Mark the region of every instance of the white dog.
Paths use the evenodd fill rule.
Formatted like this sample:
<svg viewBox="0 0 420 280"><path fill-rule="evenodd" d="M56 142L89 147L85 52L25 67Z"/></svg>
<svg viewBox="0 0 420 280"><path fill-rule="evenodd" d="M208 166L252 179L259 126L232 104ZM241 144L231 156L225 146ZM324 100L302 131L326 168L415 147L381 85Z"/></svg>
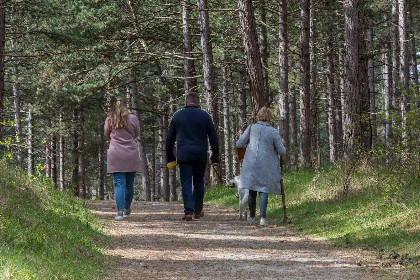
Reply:
<svg viewBox="0 0 420 280"><path fill-rule="evenodd" d="M239 199L239 219L242 220L242 219L246 220L247 218L247 210L249 194L249 190L247 189L243 189L241 186L241 181L240 176L236 176L228 182L228 187L232 188L236 187L238 191L237 196Z"/></svg>

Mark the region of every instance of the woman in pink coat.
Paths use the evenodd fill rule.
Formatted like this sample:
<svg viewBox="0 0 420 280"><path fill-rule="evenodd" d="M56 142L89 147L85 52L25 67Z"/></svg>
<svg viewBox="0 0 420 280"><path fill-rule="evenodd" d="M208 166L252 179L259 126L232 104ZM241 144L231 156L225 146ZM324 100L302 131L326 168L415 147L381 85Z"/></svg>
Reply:
<svg viewBox="0 0 420 280"><path fill-rule="evenodd" d="M105 122L104 129L105 138L110 139L110 143L107 155L107 173L113 174L115 186L115 196L117 207L117 215L114 220L121 220L130 216L131 212L131 204L134 192L134 180L137 172L140 171L140 162L139 151L136 140L139 136L140 131L139 126L139 122L136 116L128 113L127 107L125 101L119 97L111 104L110 112Z"/></svg>

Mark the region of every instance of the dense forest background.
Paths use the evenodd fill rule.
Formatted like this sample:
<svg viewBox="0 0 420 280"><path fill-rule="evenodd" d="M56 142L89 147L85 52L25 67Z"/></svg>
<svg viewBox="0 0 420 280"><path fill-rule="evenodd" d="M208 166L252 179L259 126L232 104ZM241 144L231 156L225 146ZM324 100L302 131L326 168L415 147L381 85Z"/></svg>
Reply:
<svg viewBox="0 0 420 280"><path fill-rule="evenodd" d="M142 171L138 178L136 199L174 201L178 199L179 185L175 169L166 169L164 143L171 114L183 107L185 93L199 92L202 107L211 114L218 130L222 160L219 169L223 182L239 174L239 166L234 156L234 143L247 125L253 122L256 111L265 104L275 111L273 125L279 128L288 153L283 160L285 171L298 168L319 168L332 165L343 167L349 175L356 166L364 164L399 166L405 172L419 173L420 102L417 56L420 21L418 0L308 0L212 1L64 0L1 0L0 8L0 154L32 174L44 176L57 188L70 191L83 198L111 198L113 193L112 179L106 175L106 142L103 135L103 126L111 99L116 96L126 96L132 113L137 115L141 123L141 146ZM208 185L223 183L209 168L207 178ZM347 192L350 186L344 174L342 191Z"/></svg>

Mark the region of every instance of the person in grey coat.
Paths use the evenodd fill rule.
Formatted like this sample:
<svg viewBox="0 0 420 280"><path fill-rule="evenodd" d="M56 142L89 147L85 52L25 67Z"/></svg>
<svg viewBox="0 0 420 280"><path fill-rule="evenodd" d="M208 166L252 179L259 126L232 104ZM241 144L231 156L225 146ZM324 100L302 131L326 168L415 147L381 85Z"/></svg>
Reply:
<svg viewBox="0 0 420 280"><path fill-rule="evenodd" d="M266 217L266 212L268 201L268 194L281 194L281 172L280 163L278 155L284 155L286 151L278 131L270 125L271 117L271 112L269 108L264 107L259 110L257 117L258 122L248 127L244 132L236 143L236 148L242 148L248 144L241 169L241 181L242 187L249 190L249 200L248 202L250 214L247 220L249 224L255 224L255 220L257 191L260 195L260 225L269 226Z"/></svg>

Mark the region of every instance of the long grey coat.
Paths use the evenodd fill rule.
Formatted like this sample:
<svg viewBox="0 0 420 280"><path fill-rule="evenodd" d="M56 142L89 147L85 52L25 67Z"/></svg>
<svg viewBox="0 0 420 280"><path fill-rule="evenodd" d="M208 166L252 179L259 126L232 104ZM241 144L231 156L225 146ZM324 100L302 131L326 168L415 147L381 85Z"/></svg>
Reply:
<svg viewBox="0 0 420 280"><path fill-rule="evenodd" d="M280 179L281 181L281 170L278 155L284 155L286 151L278 131L269 124L268 123L259 121L252 126L251 132L249 141L249 131L250 127L247 128L236 143L236 148L242 148L248 143L241 170L241 183L243 188L260 192L272 194L281 194Z"/></svg>

